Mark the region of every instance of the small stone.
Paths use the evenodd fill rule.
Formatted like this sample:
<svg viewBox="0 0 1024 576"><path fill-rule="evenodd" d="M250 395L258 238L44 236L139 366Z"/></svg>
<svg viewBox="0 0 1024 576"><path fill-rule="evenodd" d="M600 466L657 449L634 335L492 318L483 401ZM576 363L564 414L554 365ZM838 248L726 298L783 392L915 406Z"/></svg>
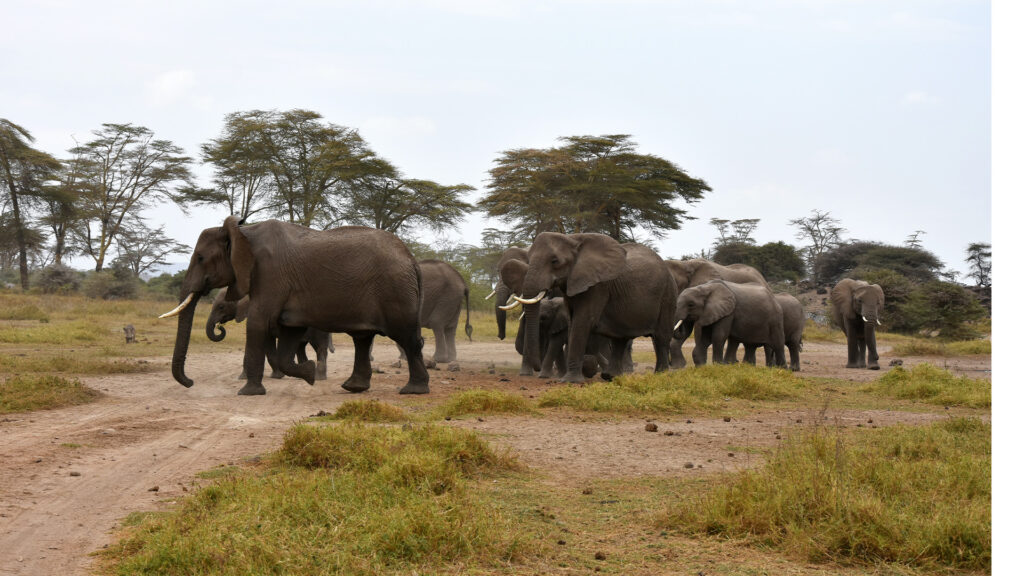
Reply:
<svg viewBox="0 0 1024 576"><path fill-rule="evenodd" d="M689 469L695 468L694 467L694 463L692 462L687 462L684 464L684 468Z"/></svg>
<svg viewBox="0 0 1024 576"><path fill-rule="evenodd" d="M561 539L557 541L557 544L563 546L566 544L566 541Z"/></svg>
<svg viewBox="0 0 1024 576"><path fill-rule="evenodd" d="M658 428L657 424L651 423L647 423L645 426L645 431L650 432L657 432Z"/></svg>
<svg viewBox="0 0 1024 576"><path fill-rule="evenodd" d="M727 417L729 416L725 417L722 419L726 422L731 422L731 417Z"/></svg>
<svg viewBox="0 0 1024 576"><path fill-rule="evenodd" d="M73 477L77 477L81 476L81 473L77 471L72 471L68 474Z"/></svg>
<svg viewBox="0 0 1024 576"><path fill-rule="evenodd" d="M250 432L248 436L250 438L254 438L255 436L256 435L252 432Z"/></svg>
<svg viewBox="0 0 1024 576"><path fill-rule="evenodd" d="M665 431L664 434L666 436L673 436L675 433L672 431Z"/></svg>
<svg viewBox="0 0 1024 576"><path fill-rule="evenodd" d="M728 452L727 455L729 457L733 457L735 456L733 452Z"/></svg>
<svg viewBox="0 0 1024 576"><path fill-rule="evenodd" d="M147 490L150 492L158 492L159 490L159 486L154 486L150 488Z"/></svg>
<svg viewBox="0 0 1024 576"><path fill-rule="evenodd" d="M774 437L778 440L781 440L782 439L781 435L778 435L778 434Z"/></svg>
<svg viewBox="0 0 1024 576"><path fill-rule="evenodd" d="M873 423L873 419L869 418L867 421L868 424L872 424Z"/></svg>
<svg viewBox="0 0 1024 576"><path fill-rule="evenodd" d="M602 561L606 559L606 555L602 552L598 551L597 553L596 551L594 558L597 560Z"/></svg>
<svg viewBox="0 0 1024 576"><path fill-rule="evenodd" d="M688 419L686 421L687 424L692 424L692 420Z"/></svg>
<svg viewBox="0 0 1024 576"><path fill-rule="evenodd" d="M802 419L798 419L800 418L796 419L796 423L802 423Z"/></svg>

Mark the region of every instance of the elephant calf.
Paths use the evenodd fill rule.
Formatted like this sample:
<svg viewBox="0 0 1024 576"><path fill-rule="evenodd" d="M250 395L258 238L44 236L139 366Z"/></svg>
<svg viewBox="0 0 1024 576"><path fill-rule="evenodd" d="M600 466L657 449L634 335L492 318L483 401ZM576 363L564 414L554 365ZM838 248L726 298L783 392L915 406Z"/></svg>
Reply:
<svg viewBox="0 0 1024 576"><path fill-rule="evenodd" d="M797 298L789 294L774 294L781 308L783 315L783 327L785 334L785 346L789 351L790 357L789 368L793 371L800 371L800 352L802 348L802 338L805 322L803 306ZM755 358L756 346L745 346L744 362L755 364ZM771 354L766 347L766 364L771 365L775 363L771 357ZM735 346L730 342L729 348L733 353L733 360L735 357ZM785 364L784 359L780 359L781 364ZM727 359L729 356L729 351L727 351Z"/></svg>

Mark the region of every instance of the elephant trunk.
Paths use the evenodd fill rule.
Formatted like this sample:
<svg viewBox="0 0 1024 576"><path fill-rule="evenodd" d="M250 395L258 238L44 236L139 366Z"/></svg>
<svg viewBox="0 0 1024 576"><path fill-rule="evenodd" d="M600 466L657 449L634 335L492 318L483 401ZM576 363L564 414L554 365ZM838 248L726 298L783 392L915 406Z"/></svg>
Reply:
<svg viewBox="0 0 1024 576"><path fill-rule="evenodd" d="M499 283L495 290L496 294L495 299L495 314L498 330L498 336L500 340L504 340L506 333L506 324L507 316L506 311L499 307L505 304L511 295L510 289L503 283Z"/></svg>
<svg viewBox="0 0 1024 576"><path fill-rule="evenodd" d="M212 314L211 314L206 323L206 335L211 341L218 342L222 341L226 337L226 332L223 326L218 323Z"/></svg>
<svg viewBox="0 0 1024 576"><path fill-rule="evenodd" d="M187 388L193 386L193 381L186 376L184 372L184 367L188 349L195 309L198 302L199 298L192 298L190 302L182 310L178 316L178 326L172 360L172 375L176 381Z"/></svg>
<svg viewBox="0 0 1024 576"><path fill-rule="evenodd" d="M684 342L692 334L695 324L694 320L684 319L676 323L678 327L674 331L673 336L681 342Z"/></svg>
<svg viewBox="0 0 1024 576"><path fill-rule="evenodd" d="M534 370L541 370L541 363L539 319L540 315L540 302L537 303L524 305L526 326L525 337L525 356L530 363Z"/></svg>

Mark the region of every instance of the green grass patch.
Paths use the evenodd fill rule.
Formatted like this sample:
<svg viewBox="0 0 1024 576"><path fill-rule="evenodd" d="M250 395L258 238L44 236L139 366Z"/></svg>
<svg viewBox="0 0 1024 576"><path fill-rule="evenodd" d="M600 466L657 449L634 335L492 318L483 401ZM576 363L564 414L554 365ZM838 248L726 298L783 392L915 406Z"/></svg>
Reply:
<svg viewBox="0 0 1024 576"><path fill-rule="evenodd" d="M731 365L707 365L688 369L649 374L620 376L611 382L596 382L581 386L560 386L547 391L541 395L538 402L540 407L566 407L581 411L635 414L660 413L679 413L719 409L731 398L754 400L785 400L800 398L809 384L807 380L798 378L788 371L739 363Z"/></svg>
<svg viewBox="0 0 1024 576"><path fill-rule="evenodd" d="M5 380L0 386L0 414L49 409L88 403L100 397L100 393L85 386L76 379L69 380L62 377L50 375L16 375Z"/></svg>
<svg viewBox="0 0 1024 576"><path fill-rule="evenodd" d="M49 322L50 316L37 305L33 303L19 304L0 310L0 320L33 320L41 322Z"/></svg>
<svg viewBox="0 0 1024 576"><path fill-rule="evenodd" d="M961 406L975 408L991 408L991 381L987 379L978 379L955 375L950 372L927 363L921 363L908 370L901 367L896 367L886 373L876 381L862 388L862 390L877 395L912 400L921 400L931 404L950 406Z"/></svg>
<svg viewBox="0 0 1024 576"><path fill-rule="evenodd" d="M12 325L0 327L0 343L13 344L48 344L65 345L95 342L105 337L104 330L92 322L83 319L69 322L39 324L31 325Z"/></svg>
<svg viewBox="0 0 1024 576"><path fill-rule="evenodd" d="M533 412L533 408L528 400L518 395L495 390L471 390L458 393L445 400L434 412L437 417L444 418L452 418L469 414L525 414Z"/></svg>
<svg viewBox="0 0 1024 576"><path fill-rule="evenodd" d="M401 422L409 419L405 412L401 408L376 400L356 400L346 402L340 405L332 416L333 419L380 423L387 422Z"/></svg>
<svg viewBox="0 0 1024 576"><path fill-rule="evenodd" d="M695 535L706 534L732 539L741 538L815 562L827 561L855 565L872 565L882 562L929 568L990 570L991 559L991 426L977 419L952 419L924 427L899 426L878 430L843 432L819 427L791 437L768 461L764 469L746 472L711 487L704 496L681 501L664 519L665 526Z"/></svg>
<svg viewBox="0 0 1024 576"><path fill-rule="evenodd" d="M894 345L891 352L892 355L907 356L940 356L944 357L970 355L991 355L991 340L973 340L949 342L944 342L936 340L912 339L912 340Z"/></svg>
<svg viewBox="0 0 1024 576"><path fill-rule="evenodd" d="M846 336L839 328L828 325L821 325L811 320L806 320L803 335L803 341L816 342L846 343Z"/></svg>
<svg viewBox="0 0 1024 576"><path fill-rule="evenodd" d="M89 356L84 352L80 354L63 354L55 356L17 356L0 354L0 372L21 373L57 373L90 375L113 374L127 374L149 372L166 369L166 365L153 363L142 360L106 360Z"/></svg>
<svg viewBox="0 0 1024 576"><path fill-rule="evenodd" d="M383 574L435 573L447 566L473 566L479 571L505 566L525 552L519 531L496 504L487 497L481 480L516 468L513 459L496 453L470 432L439 426L385 427L347 422L322 426L299 425L289 431L274 465L222 479L190 496L172 514L142 518L136 526L129 528L127 538L103 553L116 574Z"/></svg>

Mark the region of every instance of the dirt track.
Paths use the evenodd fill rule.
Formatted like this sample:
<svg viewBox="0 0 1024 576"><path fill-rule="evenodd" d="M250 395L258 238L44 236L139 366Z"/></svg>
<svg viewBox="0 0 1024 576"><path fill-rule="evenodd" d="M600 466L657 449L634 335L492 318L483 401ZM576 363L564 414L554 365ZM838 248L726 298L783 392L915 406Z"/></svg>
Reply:
<svg viewBox="0 0 1024 576"><path fill-rule="evenodd" d="M378 398L413 409L465 388L497 388L529 395L546 387L546 381L517 377L518 359L510 342L459 344L460 372L432 371L430 397L398 397L397 390L405 383L406 373L389 366L398 358L395 346L376 346L377 363L384 373L374 374L371 390L356 397L339 389L351 369L352 349L348 338L338 337L338 352L329 358L329 379L311 387L296 379L266 380L267 397L236 397L241 351L190 356L187 371L197 384L186 390L173 381L168 372L83 378L88 385L106 394L100 401L74 408L0 416L0 575L86 574L93 559L88 554L112 542L111 530L130 512L156 509L184 495L194 485L196 473L220 465L240 462L277 448L285 431L294 423L322 410L333 411L341 402L355 398ZM730 446L769 446L779 430L814 415L811 407L804 413L772 411L725 423L722 418L678 418L657 421L659 433L645 433L642 420L557 415L550 418L492 417L455 422L486 434L495 442L512 447L526 464L542 468L552 475L578 479L590 476L707 473L755 465L759 458L748 453L730 454ZM803 374L870 381L878 372L843 370L845 345L805 344ZM851 422L871 420L878 425L931 420L934 416L890 411L846 412L838 416ZM929 360L975 377L989 376L990 359ZM636 350L650 350L649 341L637 343ZM488 374L486 367L496 361L497 374Z"/></svg>

